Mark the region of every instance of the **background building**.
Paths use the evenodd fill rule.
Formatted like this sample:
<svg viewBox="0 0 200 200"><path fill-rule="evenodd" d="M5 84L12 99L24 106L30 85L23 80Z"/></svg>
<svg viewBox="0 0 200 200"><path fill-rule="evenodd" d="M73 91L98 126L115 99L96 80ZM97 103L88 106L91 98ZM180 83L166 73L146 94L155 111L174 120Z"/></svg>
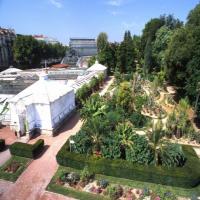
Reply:
<svg viewBox="0 0 200 200"><path fill-rule="evenodd" d="M93 56L97 54L97 43L95 39L83 38L70 38L69 47L77 52L79 57L86 56Z"/></svg>
<svg viewBox="0 0 200 200"><path fill-rule="evenodd" d="M54 38L45 36L43 35L33 35L33 39L34 38L39 41L43 41L49 44L56 44L60 42Z"/></svg>
<svg viewBox="0 0 200 200"><path fill-rule="evenodd" d="M15 41L16 36L15 31L12 29L5 29L0 27L0 72L2 69L6 69L7 67L13 63L13 59L12 46L14 39Z"/></svg>
<svg viewBox="0 0 200 200"><path fill-rule="evenodd" d="M95 39L81 38L71 38L69 44L69 48L66 53L66 54L61 63L63 64L67 64L71 67L81 67L79 68L86 67L87 69L88 62L91 56L93 56L97 55L97 43Z"/></svg>

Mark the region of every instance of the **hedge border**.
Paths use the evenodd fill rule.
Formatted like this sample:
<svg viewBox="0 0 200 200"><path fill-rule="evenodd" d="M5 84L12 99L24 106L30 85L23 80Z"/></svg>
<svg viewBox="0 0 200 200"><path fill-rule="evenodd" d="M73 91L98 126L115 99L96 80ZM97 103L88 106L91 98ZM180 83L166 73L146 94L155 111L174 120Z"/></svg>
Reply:
<svg viewBox="0 0 200 200"><path fill-rule="evenodd" d="M60 165L77 169L83 169L86 165L95 173L110 176L129 179L138 181L149 182L153 183L173 186L187 188L191 188L197 186L200 182L200 169L199 171L200 161L191 146L183 145L183 150L187 159L186 163L185 163L184 167L177 167L169 168L162 166L158 166L150 165L146 166L144 165L136 164L123 160L112 160L104 158L100 158L93 156L89 156L82 154L75 153L69 152L69 141L67 141L60 150L56 156L57 161Z"/></svg>
<svg viewBox="0 0 200 200"><path fill-rule="evenodd" d="M12 156L9 160L0 167L0 179L6 180L8 181L15 182L19 177L25 170L29 165L31 163L31 159L17 156ZM22 164L18 170L14 173L8 173L3 170L12 162L15 161L22 163Z"/></svg>
<svg viewBox="0 0 200 200"><path fill-rule="evenodd" d="M4 139L0 139L0 152L4 150L5 148L5 140Z"/></svg>
<svg viewBox="0 0 200 200"><path fill-rule="evenodd" d="M29 158L35 158L42 152L44 145L44 141L43 139L39 139L39 140L34 143L35 144L30 144L18 142L13 143L10 147L9 150L10 148L10 153L13 155Z"/></svg>

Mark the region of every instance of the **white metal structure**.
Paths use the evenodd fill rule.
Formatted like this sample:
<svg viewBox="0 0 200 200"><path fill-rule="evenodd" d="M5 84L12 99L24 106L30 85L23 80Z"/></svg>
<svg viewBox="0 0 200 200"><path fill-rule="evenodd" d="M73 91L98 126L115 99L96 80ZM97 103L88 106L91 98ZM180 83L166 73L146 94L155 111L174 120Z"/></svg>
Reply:
<svg viewBox="0 0 200 200"><path fill-rule="evenodd" d="M36 128L40 129L42 133L52 135L59 126L63 119L67 117L75 108L75 100L74 89L70 88L65 85L55 81L44 80L40 80L35 83L18 94L9 100L10 109L11 115L11 126L18 132L30 132Z"/></svg>
<svg viewBox="0 0 200 200"><path fill-rule="evenodd" d="M107 67L101 64L100 65L98 61L96 61L94 65L93 65L89 68L86 70L89 72L93 72L104 73L105 77L107 74Z"/></svg>

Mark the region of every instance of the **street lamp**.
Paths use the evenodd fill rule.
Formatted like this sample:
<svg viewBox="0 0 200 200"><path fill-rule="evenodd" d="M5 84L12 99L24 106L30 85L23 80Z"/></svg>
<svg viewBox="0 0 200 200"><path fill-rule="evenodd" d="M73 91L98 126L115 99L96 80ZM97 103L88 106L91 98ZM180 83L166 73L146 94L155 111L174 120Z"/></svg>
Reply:
<svg viewBox="0 0 200 200"><path fill-rule="evenodd" d="M71 151L71 145L76 143L75 142L74 140L69 140L70 146L70 153Z"/></svg>

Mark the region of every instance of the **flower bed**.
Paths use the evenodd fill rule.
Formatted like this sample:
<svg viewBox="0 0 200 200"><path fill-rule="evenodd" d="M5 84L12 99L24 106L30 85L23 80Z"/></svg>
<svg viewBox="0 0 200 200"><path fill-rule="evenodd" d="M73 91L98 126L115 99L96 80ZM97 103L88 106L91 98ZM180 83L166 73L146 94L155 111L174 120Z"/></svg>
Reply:
<svg viewBox="0 0 200 200"><path fill-rule="evenodd" d="M30 159L16 156L12 156L10 160L9 160L1 167L0 168L0 179L4 179L10 181L15 182L17 179L21 174L27 167L30 163L31 161Z"/></svg>
<svg viewBox="0 0 200 200"><path fill-rule="evenodd" d="M155 200L164 199L173 200L177 199L175 195L170 191L166 190L162 191L156 188L153 190L143 186L143 189L139 189L134 187L122 184L114 183L111 181L104 179L100 179L98 175L93 177L83 184L82 178L82 174L85 169L81 172L76 170L72 172L73 169L60 167L57 172L51 181L47 188L47 189L51 191L60 193L69 196L80 199L80 200L85 199L89 200L93 198L94 199L100 199L104 200L104 199L127 200L140 200L144 199Z"/></svg>

